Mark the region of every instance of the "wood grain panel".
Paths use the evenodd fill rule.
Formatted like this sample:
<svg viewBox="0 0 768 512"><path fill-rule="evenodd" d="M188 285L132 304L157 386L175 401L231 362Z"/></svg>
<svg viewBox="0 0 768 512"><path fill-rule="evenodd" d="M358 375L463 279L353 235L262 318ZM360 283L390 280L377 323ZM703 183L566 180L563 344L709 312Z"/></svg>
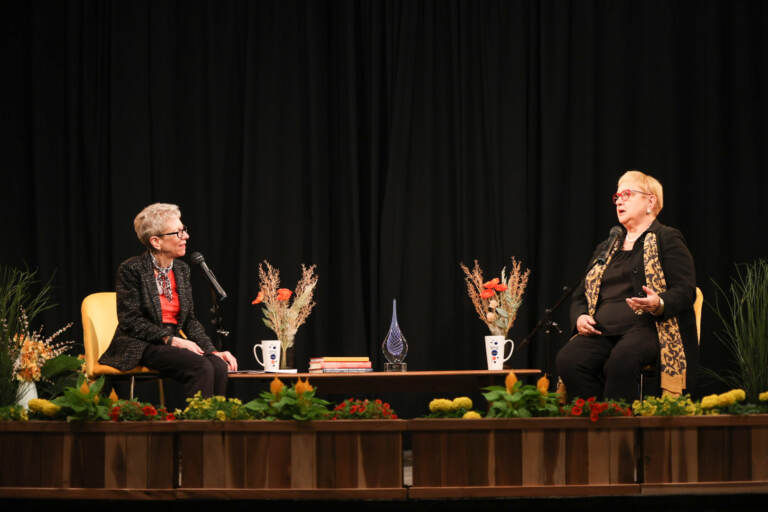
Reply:
<svg viewBox="0 0 768 512"><path fill-rule="evenodd" d="M488 461L489 443L490 437L488 431L467 431L463 432L452 432L446 435L447 446L444 456L444 462L447 472L446 486L466 486L489 485L489 474Z"/></svg>
<svg viewBox="0 0 768 512"><path fill-rule="evenodd" d="M296 432L291 435L291 488L317 488L317 461L316 463L317 451L316 442L318 434L311 432Z"/></svg>
<svg viewBox="0 0 768 512"><path fill-rule="evenodd" d="M149 443L150 433L128 433L123 436L126 456L124 469L127 476L125 480L125 488L143 489L147 488L150 448ZM107 434L108 438L115 434Z"/></svg>
<svg viewBox="0 0 768 512"><path fill-rule="evenodd" d="M105 488L111 489L127 487L126 460L126 435L112 434L105 437L105 458L104 462L105 478Z"/></svg>
<svg viewBox="0 0 768 512"><path fill-rule="evenodd" d="M413 463L412 472L414 485L419 486L431 487L444 485L442 474L443 461L442 457L443 453L442 449L444 433L425 431L423 432L412 432Z"/></svg>
<svg viewBox="0 0 768 512"><path fill-rule="evenodd" d="M610 484L630 484L636 482L637 466L636 447L637 443L636 438L636 431L633 429L618 429L609 431L610 441Z"/></svg>
<svg viewBox="0 0 768 512"><path fill-rule="evenodd" d="M360 436L360 458L361 463L359 467L360 487L373 488L395 488L403 485L402 436L400 432L389 433L384 431L379 433L366 433Z"/></svg>
<svg viewBox="0 0 768 512"><path fill-rule="evenodd" d="M751 458L752 464L752 479L756 481L768 481L768 427L752 427L751 434L752 454Z"/></svg>
<svg viewBox="0 0 768 512"><path fill-rule="evenodd" d="M522 432L522 457L523 461L522 482L524 486L535 485L544 485L546 482L546 468L544 438L544 431L540 429L534 429Z"/></svg>
<svg viewBox="0 0 768 512"><path fill-rule="evenodd" d="M548 429L544 431L544 458L545 464L544 483L547 485L561 485L565 484L565 463L566 457L565 432L559 429Z"/></svg>
<svg viewBox="0 0 768 512"><path fill-rule="evenodd" d="M586 428L577 430L569 430L565 432L565 443L566 447L565 464L565 475L566 483L572 485L582 485L588 483L588 454L587 450L588 444L588 437Z"/></svg>
<svg viewBox="0 0 768 512"><path fill-rule="evenodd" d="M40 444L41 452L45 454L46 460L43 465L42 463L40 485L42 487L65 487L63 473L66 460L64 456L66 437L64 434L52 433L47 433L43 435L37 434L37 442ZM10 460L5 458L0 452L0 460Z"/></svg>
<svg viewBox="0 0 768 512"><path fill-rule="evenodd" d="M241 432L225 432L225 446L226 460L224 480L226 488L243 488L245 485L245 456L246 436L256 437L264 434L248 434Z"/></svg>
<svg viewBox="0 0 768 512"><path fill-rule="evenodd" d="M244 487L250 489L261 489L267 486L268 462L270 434L263 434L261 435L247 435L245 438L245 449L244 447L245 469Z"/></svg>
<svg viewBox="0 0 768 512"><path fill-rule="evenodd" d="M642 441L643 469L644 481L648 483L655 483L670 482L669 446L670 442L668 429L662 428L648 428L642 430L641 437Z"/></svg>
<svg viewBox="0 0 768 512"><path fill-rule="evenodd" d="M670 443L669 448L669 482L698 482L698 429L694 428L672 428L669 434Z"/></svg>
<svg viewBox="0 0 768 512"><path fill-rule="evenodd" d="M726 427L707 427L698 429L698 436L699 481L703 482L727 480L727 475L729 471L729 463L728 450L730 445Z"/></svg>
<svg viewBox="0 0 768 512"><path fill-rule="evenodd" d="M495 456L494 464L495 476L495 485L500 486L513 486L522 484L522 470L523 464L522 445L522 434L520 430L494 430Z"/></svg>
<svg viewBox="0 0 768 512"><path fill-rule="evenodd" d="M184 432L179 434L178 440L179 454L180 459L181 483L181 488L199 488L203 487L203 473L204 469L203 456L203 432Z"/></svg>
<svg viewBox="0 0 768 512"><path fill-rule="evenodd" d="M83 433L79 432L74 434L71 455L71 487L98 488L104 488L105 482L105 452L105 433Z"/></svg>
<svg viewBox="0 0 768 512"><path fill-rule="evenodd" d="M147 478L146 487L149 489L173 489L175 484L177 468L175 462L176 455L175 450L174 434L170 433L155 433L149 435L149 444Z"/></svg>
<svg viewBox="0 0 768 512"><path fill-rule="evenodd" d="M226 484L225 478L227 459L226 447L224 437L224 433L215 431L211 432L204 432L202 437L203 471L203 478L202 487L209 488L225 488Z"/></svg>
<svg viewBox="0 0 768 512"><path fill-rule="evenodd" d="M290 476L291 472L291 450L290 433L276 432L268 434L268 455L263 461L267 466L267 477L266 488L290 488L291 480Z"/></svg>
<svg viewBox="0 0 768 512"><path fill-rule="evenodd" d="M590 484L600 484L604 485L610 483L610 467L611 451L610 434L608 430L594 428L588 430L587 435L588 443L588 447L585 455L588 461L588 480Z"/></svg>
<svg viewBox="0 0 768 512"><path fill-rule="evenodd" d="M733 427L728 430L728 442L729 446L726 452L726 456L728 460L729 471L726 476L727 480L734 481L749 481L752 479L751 470L752 465L751 460L752 449L751 444L751 427Z"/></svg>

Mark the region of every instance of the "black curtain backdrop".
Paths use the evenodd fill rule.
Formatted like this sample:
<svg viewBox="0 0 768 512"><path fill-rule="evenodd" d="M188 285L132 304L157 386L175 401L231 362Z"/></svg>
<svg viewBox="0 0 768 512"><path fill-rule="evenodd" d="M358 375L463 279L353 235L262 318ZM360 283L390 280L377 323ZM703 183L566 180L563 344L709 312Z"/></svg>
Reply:
<svg viewBox="0 0 768 512"><path fill-rule="evenodd" d="M272 338L251 301L258 291L257 264L266 258L281 270L284 286L294 288L301 263L318 265L317 307L296 338L299 369L316 355L368 355L381 365L380 344L389 326L393 298L397 298L399 323L409 343L409 369L483 369L485 331L466 295L459 263L478 259L490 278L514 255L533 271L512 339L521 340L566 285L579 278L595 245L617 221L610 197L623 170L639 167L660 179L665 188L665 207L659 220L682 230L696 261L697 279L707 299L715 297L711 277L725 283L735 263L766 255L765 161L768 138L768 5L764 2L585 1L95 1L5 2L3 11L2 216L0 263L36 267L44 279L55 273L57 309L44 316L48 333L69 320L77 322L70 337L81 340L79 304L88 293L113 289L117 264L142 250L132 230L132 219L143 206L158 201L178 203L191 232L189 251L201 251L230 295L224 306L231 348L244 368L257 368L250 349L257 340ZM515 367L548 367L568 333L543 335L513 357ZM701 363L718 369L727 363L711 332L718 326L705 309ZM210 301L205 282L195 269L197 312L205 321ZM566 307L555 318L567 326Z"/></svg>

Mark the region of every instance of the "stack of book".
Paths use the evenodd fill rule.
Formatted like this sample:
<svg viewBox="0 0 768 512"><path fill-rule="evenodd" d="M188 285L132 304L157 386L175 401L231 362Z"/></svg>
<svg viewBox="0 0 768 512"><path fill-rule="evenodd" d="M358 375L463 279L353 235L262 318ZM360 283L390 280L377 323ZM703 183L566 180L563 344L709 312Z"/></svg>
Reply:
<svg viewBox="0 0 768 512"><path fill-rule="evenodd" d="M309 373L350 373L369 372L373 371L371 363L368 357L319 357L310 359L309 368Z"/></svg>

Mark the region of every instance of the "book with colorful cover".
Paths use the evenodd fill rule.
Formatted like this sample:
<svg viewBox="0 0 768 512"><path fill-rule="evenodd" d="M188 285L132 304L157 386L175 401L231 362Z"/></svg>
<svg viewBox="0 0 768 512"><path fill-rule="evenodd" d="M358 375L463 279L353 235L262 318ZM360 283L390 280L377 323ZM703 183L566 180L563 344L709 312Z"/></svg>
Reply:
<svg viewBox="0 0 768 512"><path fill-rule="evenodd" d="M371 368L371 361L366 361L334 362L316 362L310 361L309 369L328 368L340 369L341 368Z"/></svg>
<svg viewBox="0 0 768 512"><path fill-rule="evenodd" d="M371 372L374 370L369 367L367 368L322 368L310 369L308 373L362 373Z"/></svg>
<svg viewBox="0 0 768 512"><path fill-rule="evenodd" d="M310 359L310 363L321 362L368 362L370 357L364 356L324 356L322 357L316 357Z"/></svg>

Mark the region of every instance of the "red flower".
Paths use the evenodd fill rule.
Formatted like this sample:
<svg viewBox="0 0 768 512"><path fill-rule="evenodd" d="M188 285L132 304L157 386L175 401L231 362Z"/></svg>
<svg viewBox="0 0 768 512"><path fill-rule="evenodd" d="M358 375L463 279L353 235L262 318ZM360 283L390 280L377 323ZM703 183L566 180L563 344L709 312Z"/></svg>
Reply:
<svg viewBox="0 0 768 512"><path fill-rule="evenodd" d="M493 296L495 294L494 293L493 289L485 289L480 294L483 299L487 299Z"/></svg>
<svg viewBox="0 0 768 512"><path fill-rule="evenodd" d="M253 305L258 304L262 302L264 297L264 295L262 291L259 291L258 295L257 296L252 302Z"/></svg>
<svg viewBox="0 0 768 512"><path fill-rule="evenodd" d="M112 408L110 412L110 416L112 421L118 421L119 419L121 410L119 406L118 407L117 405Z"/></svg>
<svg viewBox="0 0 768 512"><path fill-rule="evenodd" d="M358 406L356 405L352 405L350 408L349 412L352 413L353 413L357 412Z"/></svg>
<svg viewBox="0 0 768 512"><path fill-rule="evenodd" d="M281 288L277 290L278 295L277 296L277 300L282 301L287 301L291 296L293 292L289 289L283 288Z"/></svg>
<svg viewBox="0 0 768 512"><path fill-rule="evenodd" d="M581 416L583 412L583 410L582 408L578 406L574 406L571 410L571 415L576 416Z"/></svg>
<svg viewBox="0 0 768 512"><path fill-rule="evenodd" d="M599 416L599 414L593 411L590 415L590 419L592 422L596 422Z"/></svg>
<svg viewBox="0 0 768 512"><path fill-rule="evenodd" d="M585 404L585 403L584 399L580 398L579 398L575 401L575 405L579 407L583 407Z"/></svg>
<svg viewBox="0 0 768 512"><path fill-rule="evenodd" d="M499 282L499 278L493 278L493 279L483 284L483 287L487 289L491 289L495 287Z"/></svg>
<svg viewBox="0 0 768 512"><path fill-rule="evenodd" d="M390 418L392 419L396 419L399 417L395 414L391 414Z"/></svg>
<svg viewBox="0 0 768 512"><path fill-rule="evenodd" d="M382 403L381 399L375 399L375 403L379 405L382 405Z"/></svg>
<svg viewBox="0 0 768 512"><path fill-rule="evenodd" d="M172 413L170 413L166 415L165 418L166 421L171 421L176 420L176 418L174 414Z"/></svg>
<svg viewBox="0 0 768 512"><path fill-rule="evenodd" d="M157 415L157 410L151 405L147 405L142 408L142 411L145 416L153 416Z"/></svg>
<svg viewBox="0 0 768 512"><path fill-rule="evenodd" d="M502 292L506 290L507 288L508 287L504 284L499 284L494 287L494 289L498 292Z"/></svg>
<svg viewBox="0 0 768 512"><path fill-rule="evenodd" d="M596 397L592 396L587 399L587 402L591 404L595 402L596 401Z"/></svg>

